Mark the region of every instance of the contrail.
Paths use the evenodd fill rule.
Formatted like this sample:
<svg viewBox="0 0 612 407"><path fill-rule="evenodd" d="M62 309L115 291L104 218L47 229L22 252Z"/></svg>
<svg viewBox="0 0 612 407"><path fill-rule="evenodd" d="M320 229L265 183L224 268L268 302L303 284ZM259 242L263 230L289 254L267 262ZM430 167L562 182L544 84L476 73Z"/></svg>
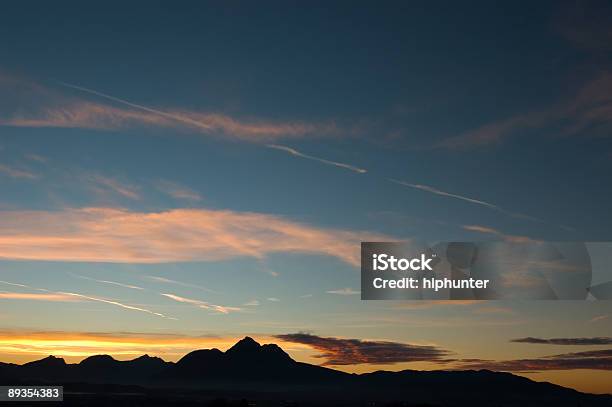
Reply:
<svg viewBox="0 0 612 407"><path fill-rule="evenodd" d="M60 81L56 81L59 85L94 95L141 110L170 119L181 122L206 130L211 130L213 127L208 124L180 115L163 111L139 104L91 89L84 87ZM347 169L354 172L366 174L367 170L347 164L324 159L304 154L292 148L280 145L270 144L266 147L284 151L295 156L320 162L325 164Z"/></svg>
<svg viewBox="0 0 612 407"><path fill-rule="evenodd" d="M203 129L210 130L211 126L205 123L183 116L155 109L119 98L94 90L80 86L64 82L58 81L60 85L77 90L98 96L122 104L158 115L174 120L195 126Z"/></svg>
<svg viewBox="0 0 612 407"><path fill-rule="evenodd" d="M224 314L228 314L231 312L238 312L243 310L238 307L231 307L218 305L209 303L204 301L196 300L179 296L174 294L166 293L159 293L163 296L171 299L175 301L190 304L203 309L216 311Z"/></svg>
<svg viewBox="0 0 612 407"><path fill-rule="evenodd" d="M153 281L160 283L173 284L185 287L201 289L201 290L206 291L212 293L219 294L219 292L200 285L188 283L183 282L169 279L163 277L155 276L144 276L147 278Z"/></svg>
<svg viewBox="0 0 612 407"><path fill-rule="evenodd" d="M285 146L273 144L267 144L266 147L286 152L294 156L316 161L326 164L350 170L351 171L359 173L366 173L367 170L347 164L328 160L316 157L302 153L292 148Z"/></svg>
<svg viewBox="0 0 612 407"><path fill-rule="evenodd" d="M5 284L13 286L16 286L38 291L45 292L57 295L70 296L74 298L79 298L91 301L100 302L108 304L113 305L126 309L143 312L163 318L167 319L176 320L176 318L170 317L163 314L159 313L146 309L124 304L119 302L85 295L76 293L68 292L55 291L49 290L42 288L38 288L23 284L13 283L4 281L0 281L1 284Z"/></svg>
<svg viewBox="0 0 612 407"><path fill-rule="evenodd" d="M80 86L60 81L56 81L60 85L94 95L141 110L205 130L211 130L213 126L181 115L158 110L94 90ZM427 185L418 184L414 184L394 179L387 179L390 181L397 184L431 193L464 201L493 209L512 217L530 220L540 223L547 224L549 223L531 216L519 213L511 212L491 203L461 195L443 191ZM329 160L305 154L293 148L281 145L273 144L267 144L266 147L278 150L283 151L294 156L349 170L358 173L364 173L369 172L365 169L343 163ZM564 225L555 225L566 230L574 230L574 229Z"/></svg>
<svg viewBox="0 0 612 407"><path fill-rule="evenodd" d="M487 202L464 196L443 191L430 186L418 184L413 184L398 180L394 179L389 179L391 182L408 187L428 192L439 195L453 198L484 206L505 212L503 209L493 204Z"/></svg>
<svg viewBox="0 0 612 407"><path fill-rule="evenodd" d="M451 193L426 185L418 184L414 184L394 179L388 178L389 181L400 185L416 189L438 195L452 198L487 207L511 217L529 220L535 222L550 225L550 223L532 216L520 213L509 211L497 205L488 202L465 196ZM574 230L567 226L553 224L553 225L566 230Z"/></svg>
<svg viewBox="0 0 612 407"><path fill-rule="evenodd" d="M112 281L108 280L100 280L93 278L75 274L71 273L67 273L70 275L77 278L83 279L100 283L114 285L126 288L138 290L144 290L144 288L142 287L126 284Z"/></svg>
<svg viewBox="0 0 612 407"><path fill-rule="evenodd" d="M68 292L58 292L58 294L62 294L97 302L100 302L108 304L113 305L126 309L138 311L147 313L153 315L168 319L176 319L172 318L166 316L166 315L145 309L120 303L120 302L94 297L84 295L76 293Z"/></svg>
<svg viewBox="0 0 612 407"><path fill-rule="evenodd" d="M5 281L1 281L0 279L0 283L13 286L25 288L31 288L28 286L23 284L13 283Z"/></svg>

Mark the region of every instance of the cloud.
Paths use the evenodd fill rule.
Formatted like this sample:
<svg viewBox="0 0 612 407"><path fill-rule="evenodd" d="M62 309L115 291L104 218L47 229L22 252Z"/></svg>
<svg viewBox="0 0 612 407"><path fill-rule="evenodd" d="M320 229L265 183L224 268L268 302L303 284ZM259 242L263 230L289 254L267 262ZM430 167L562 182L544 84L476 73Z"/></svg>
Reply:
<svg viewBox="0 0 612 407"><path fill-rule="evenodd" d="M23 127L43 127L82 128L104 130L115 130L134 127L149 126L234 138L254 142L265 142L285 138L297 138L314 135L335 135L341 132L353 133L354 129L340 130L334 122L322 123L311 123L295 121L276 121L238 118L214 112L193 111L177 108L160 109L136 103L81 86L60 82L60 86L99 98L114 104L107 104L90 101L43 86L23 78L5 76L5 80L0 82L0 86L6 94L21 94L23 100L30 101L28 106L20 106L15 110L6 112L0 111L0 125Z"/></svg>
<svg viewBox="0 0 612 407"><path fill-rule="evenodd" d="M167 316L163 314L139 307L134 306L122 303L117 301L96 297L70 292L59 292L59 294L67 295L96 302L100 302L116 306L122 308L130 310L142 312L146 313L163 318L170 319L176 319Z"/></svg>
<svg viewBox="0 0 612 407"><path fill-rule="evenodd" d="M300 152L295 149L285 146L274 144L268 144L267 147L269 148L278 150L286 152L291 155L315 161L320 162L325 164L342 168L347 169L354 172L361 173L366 173L367 170L347 164L328 160L320 158L305 154Z"/></svg>
<svg viewBox="0 0 612 407"><path fill-rule="evenodd" d="M55 298L55 301L71 298L75 301L86 301L99 302L119 307L125 309L142 312L163 318L176 320L176 318L169 317L163 314L146 309L122 303L114 300L71 292L54 291L43 288L38 288L23 284L0 281L0 283L25 288L32 290L48 293L48 298ZM27 294L18 299L42 300L45 296L39 296ZM32 298L25 298L28 296Z"/></svg>
<svg viewBox="0 0 612 407"><path fill-rule="evenodd" d="M274 302L280 302L280 299L274 297L270 297L266 299L269 301Z"/></svg>
<svg viewBox="0 0 612 407"><path fill-rule="evenodd" d="M561 136L571 136L578 135L587 130L606 136L610 134L610 123L612 123L612 73L604 73L598 77L587 81L571 99L560 102L551 107L520 114L484 125L476 129L460 135L448 138L437 144L436 147L449 149L468 148L498 144L507 139L518 135L526 130L543 128L549 126L553 129L549 131Z"/></svg>
<svg viewBox="0 0 612 407"><path fill-rule="evenodd" d="M325 360L324 365L382 364L391 364L404 362L427 361L442 361L449 352L434 346L415 345L388 341L373 341L354 339L347 339L332 337L322 337L305 333L276 335L276 338L285 341L307 345L322 353L314 356Z"/></svg>
<svg viewBox="0 0 612 407"><path fill-rule="evenodd" d="M126 198L136 200L141 198L137 188L110 177L104 176L97 174L84 176L84 179L91 189L98 192L110 191Z"/></svg>
<svg viewBox="0 0 612 407"><path fill-rule="evenodd" d="M355 267L360 265L360 242L398 240L388 236L371 233L319 228L291 221L278 216L256 213L201 209L177 209L160 212L134 212L122 209L102 208L83 208L58 211L0 211L0 258L28 260L127 263L152 263L210 261L218 261L241 257L253 257L259 259L274 253L306 253L331 256Z"/></svg>
<svg viewBox="0 0 612 407"><path fill-rule="evenodd" d="M581 338L556 338L546 339L531 337L525 337L511 340L511 342L519 343L540 344L563 345L612 345L612 337L603 337Z"/></svg>
<svg viewBox="0 0 612 407"><path fill-rule="evenodd" d="M612 349L589 351L554 355L537 358L500 361L480 360L468 360L460 361L460 369L486 369L498 371L523 372L533 371L589 369L600 370L612 370Z"/></svg>
<svg viewBox="0 0 612 407"><path fill-rule="evenodd" d="M457 199L476 204L499 210L500 208L493 204L487 202L464 196L443 191L430 186L425 185L408 183L403 181L393 179L389 179L391 182L408 187L424 191L438 195Z"/></svg>
<svg viewBox="0 0 612 407"><path fill-rule="evenodd" d="M156 188L165 194L170 196L176 199L190 201L201 201L202 197L195 191L189 188L179 184L165 180L161 180L156 183Z"/></svg>
<svg viewBox="0 0 612 407"><path fill-rule="evenodd" d="M75 277L100 283L105 284L113 285L125 288L137 290L144 290L144 288L142 287L122 283L108 280L100 280L84 276L68 273Z"/></svg>
<svg viewBox="0 0 612 407"><path fill-rule="evenodd" d="M200 285L189 283L187 283L158 276L145 276L145 278L158 283L171 284L185 287L194 288L200 289L209 292L215 292L215 291Z"/></svg>
<svg viewBox="0 0 612 407"><path fill-rule="evenodd" d="M63 294L55 293L22 293L6 292L0 291L0 299L21 300L47 301L54 302L76 302L81 301L73 296Z"/></svg>
<svg viewBox="0 0 612 407"><path fill-rule="evenodd" d="M356 291L351 288L346 287L348 288L343 288L334 290L330 290L326 292L329 294L344 295L344 296L351 295L358 295L362 292Z"/></svg>
<svg viewBox="0 0 612 407"><path fill-rule="evenodd" d="M259 301L255 299L256 300L252 300L242 305L251 307L254 306L259 306L260 304L260 302Z"/></svg>
<svg viewBox="0 0 612 407"><path fill-rule="evenodd" d="M224 306L218 305L203 301L182 297L174 294L166 293L159 293L163 296L171 299L178 302L185 303L198 307L203 309L210 310L224 314L228 314L231 312L238 312L243 310L238 307L234 307Z"/></svg>
<svg viewBox="0 0 612 407"><path fill-rule="evenodd" d="M523 243L528 242L534 241L530 238L525 236L507 235L495 229L483 226L477 225L463 225L462 227L464 230L486 234L490 234L509 242Z"/></svg>
<svg viewBox="0 0 612 407"><path fill-rule="evenodd" d="M28 171L1 164L0 165L0 173L12 178L19 179L27 179L31 180L39 178L38 175Z"/></svg>
<svg viewBox="0 0 612 407"><path fill-rule="evenodd" d="M460 200L492 209L509 216L516 218L524 219L542 223L546 223L546 222L537 218L516 212L509 211L497 205L473 198L440 190L431 186L420 184L414 184L399 180L389 178L388 181L396 184L430 193L437 195ZM562 225L555 225L563 229L571 229L569 227Z"/></svg>
<svg viewBox="0 0 612 407"><path fill-rule="evenodd" d="M599 315L594 317L590 320L588 321L591 323L599 322L605 320L607 320L609 317L609 315Z"/></svg>

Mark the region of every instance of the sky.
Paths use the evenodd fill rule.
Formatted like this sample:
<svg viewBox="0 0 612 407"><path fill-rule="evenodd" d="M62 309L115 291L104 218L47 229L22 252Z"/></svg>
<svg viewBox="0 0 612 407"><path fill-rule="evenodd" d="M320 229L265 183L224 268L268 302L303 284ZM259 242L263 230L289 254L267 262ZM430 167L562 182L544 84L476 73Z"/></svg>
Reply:
<svg viewBox="0 0 612 407"><path fill-rule="evenodd" d="M559 241L611 241L612 201L612 7L602 2L473 3L439 2L219 2L45 3L24 1L5 5L0 21L0 360L20 363L53 354L74 362L92 354L107 353L124 360L149 352L171 361L196 348L227 347L245 335L281 345L296 359L353 372L408 369L494 368L591 392L612 392L612 303L604 301L408 302L359 300L359 245L360 241L537 239Z"/></svg>

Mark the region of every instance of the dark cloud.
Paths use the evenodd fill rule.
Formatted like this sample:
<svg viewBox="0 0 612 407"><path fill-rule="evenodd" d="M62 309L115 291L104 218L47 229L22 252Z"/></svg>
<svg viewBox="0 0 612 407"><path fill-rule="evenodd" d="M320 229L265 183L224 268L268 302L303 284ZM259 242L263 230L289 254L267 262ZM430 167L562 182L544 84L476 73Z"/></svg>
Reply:
<svg viewBox="0 0 612 407"><path fill-rule="evenodd" d="M522 359L501 361L479 360L461 360L459 364L459 368L464 369L485 369L499 371L522 372L533 371L556 370L592 369L599 370L612 370L612 349L600 350L561 354L530 359Z"/></svg>
<svg viewBox="0 0 612 407"><path fill-rule="evenodd" d="M525 337L511 340L511 342L521 343L538 344L565 345L608 345L612 344L612 337L603 337L581 338L555 338L547 339L531 337Z"/></svg>
<svg viewBox="0 0 612 407"><path fill-rule="evenodd" d="M443 357L451 353L443 349L433 346L425 346L386 341L367 341L356 339L348 339L329 337L322 337L305 333L275 335L280 340L308 345L321 352L315 357L325 359L324 365L380 364L390 364L402 362L426 361L447 362Z"/></svg>

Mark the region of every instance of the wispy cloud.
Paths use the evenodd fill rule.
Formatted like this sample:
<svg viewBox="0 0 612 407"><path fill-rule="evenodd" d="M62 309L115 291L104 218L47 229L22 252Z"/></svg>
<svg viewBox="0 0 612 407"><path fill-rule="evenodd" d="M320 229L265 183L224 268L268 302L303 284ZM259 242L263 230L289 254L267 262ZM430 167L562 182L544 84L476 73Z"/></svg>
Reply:
<svg viewBox="0 0 612 407"><path fill-rule="evenodd" d="M502 239L503 240L510 242L522 243L523 242L530 242L534 241L530 238L525 236L509 235L503 233L495 229L489 227L478 225L463 225L462 227L464 230L486 234L493 235Z"/></svg>
<svg viewBox="0 0 612 407"><path fill-rule="evenodd" d="M52 302L76 302L81 301L73 296L63 294L55 293L22 293L8 292L0 291L0 299L19 300L49 301Z"/></svg>
<svg viewBox="0 0 612 407"><path fill-rule="evenodd" d="M210 303L205 301L197 300L184 297L169 293L161 293L161 295L165 297L173 300L178 302L185 303L195 306L202 309L209 310L224 314L228 314L231 312L238 312L243 310L239 307L224 306Z"/></svg>
<svg viewBox="0 0 612 407"><path fill-rule="evenodd" d="M49 289L33 287L28 285L10 282L0 281L0 284L5 284L25 288L36 291L42 292L48 294L49 301L59 301L62 299L66 299L71 298L75 301L89 301L105 303L111 305L130 310L142 312L168 319L176 319L157 312L123 303L115 300L105 298L90 296L78 293L49 290ZM30 295L32 298L25 298L30 294L27 294L18 299L43 300L45 296ZM8 293L12 295L16 293Z"/></svg>
<svg viewBox="0 0 612 407"><path fill-rule="evenodd" d="M543 128L547 126L555 126L553 133L562 136L571 136L581 134L587 130L595 134L610 135L610 124L612 117L612 74L607 73L585 83L574 96L551 107L520 114L488 124L464 134L448 138L437 144L437 147L454 149L461 148L470 148L497 144L526 130Z"/></svg>
<svg viewBox="0 0 612 407"><path fill-rule="evenodd" d="M102 208L87 208L56 211L10 211L0 212L0 256L9 259L61 261L82 261L128 263L150 263L208 261L218 261L239 257L252 257L260 259L271 253L307 253L331 256L356 267L360 264L359 246L361 241L382 241L399 239L373 233L319 228L291 221L277 216L257 213L199 209L179 209L160 212L134 212L122 209Z"/></svg>
<svg viewBox="0 0 612 407"><path fill-rule="evenodd" d="M612 345L612 337L602 337L580 338L552 338L548 339L531 337L527 337L523 338L519 338L511 340L511 342L520 343L537 344L560 345Z"/></svg>
<svg viewBox="0 0 612 407"><path fill-rule="evenodd" d="M427 361L431 362L442 361L449 352L436 346L416 345L396 342L338 338L334 337L323 337L305 333L276 335L276 338L284 341L308 345L321 353L314 357L325 359L324 365L382 364L391 364L404 362Z"/></svg>
<svg viewBox="0 0 612 407"><path fill-rule="evenodd" d="M302 153L293 148L285 146L274 144L268 144L267 147L269 148L278 150L286 152L294 156L319 162L329 165L338 167L346 169L354 172L361 173L366 173L368 170L351 165L343 163L320 158Z"/></svg>
<svg viewBox="0 0 612 407"><path fill-rule="evenodd" d="M280 299L279 299L275 297L268 297L267 300L273 302L280 302Z"/></svg>
<svg viewBox="0 0 612 407"><path fill-rule="evenodd" d="M185 186L169 181L165 180L161 180L156 183L156 188L165 194L170 196L176 199L190 201L201 201L202 199L199 193Z"/></svg>
<svg viewBox="0 0 612 407"><path fill-rule="evenodd" d="M9 177L19 179L26 179L33 180L39 178L38 175L26 170L20 169L6 165L0 163L0 173Z"/></svg>
<svg viewBox="0 0 612 407"><path fill-rule="evenodd" d="M255 299L256 300L252 300L242 305L250 307L259 306L260 304L260 302L259 301Z"/></svg>
<svg viewBox="0 0 612 407"><path fill-rule="evenodd" d="M596 316L589 320L590 323L594 323L599 322L605 320L607 320L609 317L609 315L598 315L600 316Z"/></svg>
<svg viewBox="0 0 612 407"><path fill-rule="evenodd" d="M349 295L358 295L362 292L356 291L351 288L346 287L348 288L343 288L332 290L327 291L328 294L333 294L346 296Z"/></svg>
<svg viewBox="0 0 612 407"><path fill-rule="evenodd" d="M590 351L560 354L535 358L497 361L487 360L467 360L463 361L458 365L462 369L486 369L500 371L522 372L556 370L572 370L583 369L606 370L612 370L612 349Z"/></svg>
<svg viewBox="0 0 612 407"><path fill-rule="evenodd" d="M183 282L166 278L159 276L144 276L149 280L159 283L170 284L185 287L198 289L209 292L215 292L215 291L206 287L196 284Z"/></svg>
<svg viewBox="0 0 612 407"><path fill-rule="evenodd" d="M91 174L84 177L85 183L92 189L99 192L108 191L130 199L140 199L140 195L137 187L133 186L114 178L97 174Z"/></svg>
<svg viewBox="0 0 612 407"><path fill-rule="evenodd" d="M334 135L354 132L354 130L340 130L334 122L320 123L313 123L294 121L277 121L239 118L219 113L186 110L179 108L156 108L137 103L85 87L63 82L58 83L62 88L76 90L82 95L87 94L111 103L94 102L60 92L54 89L42 86L26 79L12 77L0 83L9 88L11 92L27 89L29 97L24 99L37 101L30 106L21 106L18 112L0 112L0 125L26 127L55 127L112 130L141 126L149 126L194 132L201 134L227 137L256 142L265 142L285 138L298 138L310 135Z"/></svg>

